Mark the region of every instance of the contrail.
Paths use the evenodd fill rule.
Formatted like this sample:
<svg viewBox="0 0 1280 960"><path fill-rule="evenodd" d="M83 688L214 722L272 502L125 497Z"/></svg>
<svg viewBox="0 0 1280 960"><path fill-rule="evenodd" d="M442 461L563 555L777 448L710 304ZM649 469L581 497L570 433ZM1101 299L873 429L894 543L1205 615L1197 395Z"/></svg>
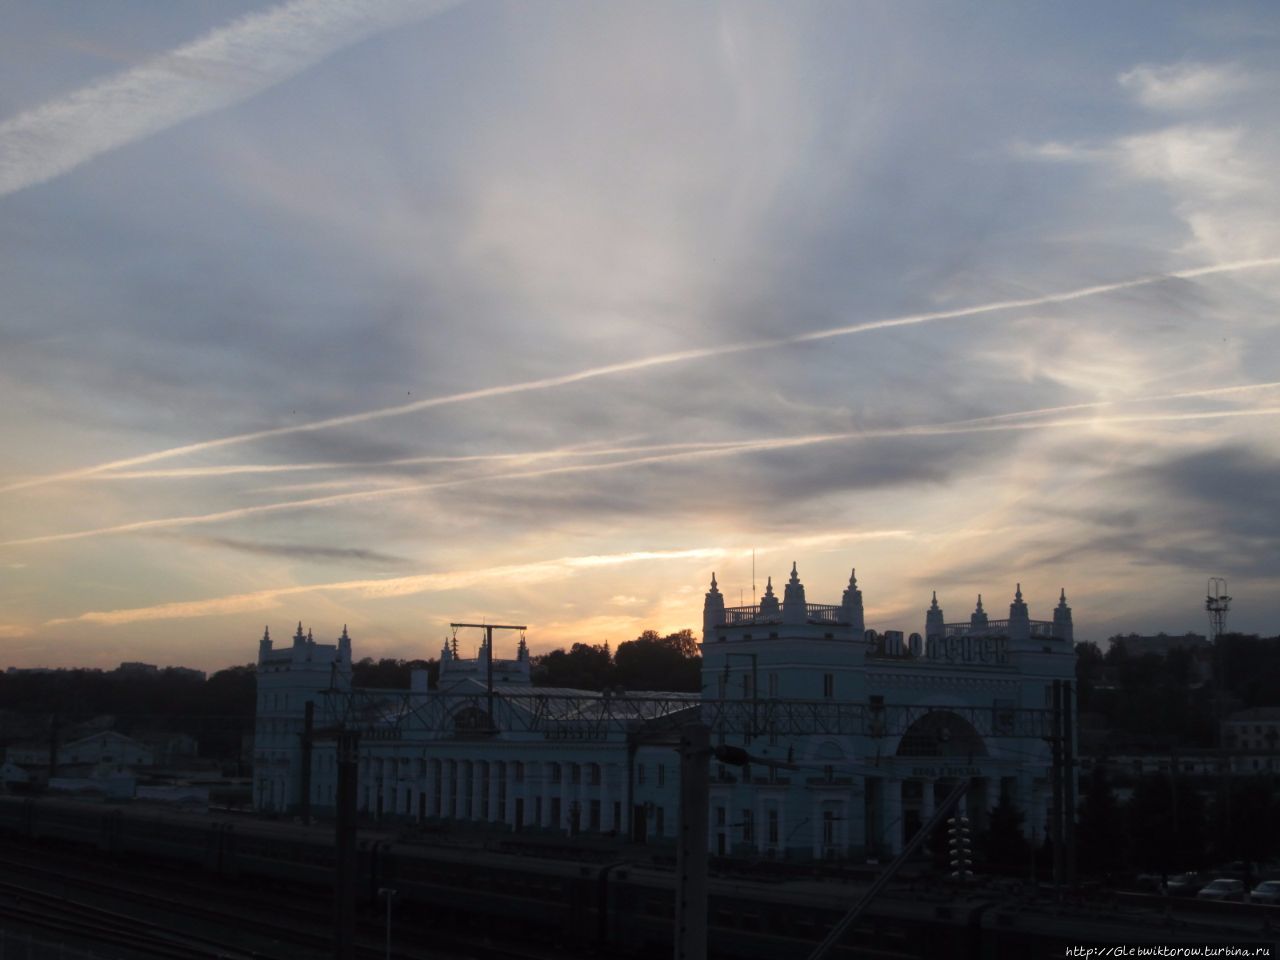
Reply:
<svg viewBox="0 0 1280 960"><path fill-rule="evenodd" d="M484 388L300 424L260 430L166 449L71 471L31 478L0 487L0 493L60 481L72 480L188 454L275 437L356 424L442 406L559 387L610 376L715 357L792 345L890 328L964 318L996 312L1072 301L1175 279L1187 279L1257 268L1280 265L1280 256L1231 262L1153 275L1030 298L997 301L963 308L907 315L783 337L673 352L638 359L593 367L561 375Z"/></svg>
<svg viewBox="0 0 1280 960"><path fill-rule="evenodd" d="M597 457L739 445L738 441L668 443L627 446L592 446L587 444L521 452L461 455L432 455L373 461L336 461L289 464L240 464L98 473L80 479L91 481L204 478L248 474L351 469L370 469L435 464L458 464L515 461L536 462L540 460L579 457ZM1084 402L991 415L950 424L997 422L1088 409L1199 398L1280 388L1280 380L1175 393Z"/></svg>
<svg viewBox="0 0 1280 960"><path fill-rule="evenodd" d="M423 574L383 579L367 579L275 588L207 600L175 602L148 607L84 613L75 617L53 619L44 624L50 626L76 622L90 622L114 625L150 620L188 618L243 612L272 606L279 598L313 592L359 592L367 597L382 598L458 589L488 581L532 583L561 578L578 570L657 560L665 562L690 559L707 560L727 556L732 552L721 548L695 548L669 551L637 551L620 554L576 556L538 562L441 573Z"/></svg>
<svg viewBox="0 0 1280 960"><path fill-rule="evenodd" d="M186 45L0 123L0 196L51 180L104 153L191 119L239 103L317 64L339 50L399 24L430 16L456 4L455 0L294 0L263 12L247 15Z"/></svg>
<svg viewBox="0 0 1280 960"><path fill-rule="evenodd" d="M486 482L528 479L576 473L599 472L679 460L712 458L855 440L886 439L1079 427L1124 423L1164 422L1229 418L1280 414L1280 406L1245 410L1128 415L1099 418L1072 418L1014 423L987 422L987 418L938 424L713 443L698 449L677 451L598 464L574 464L541 469L484 476ZM83 539L92 537L213 523L278 512L327 506L459 486L477 482L475 477L468 477L257 505L205 514L160 518L99 528L10 540L0 543L1 548Z"/></svg>

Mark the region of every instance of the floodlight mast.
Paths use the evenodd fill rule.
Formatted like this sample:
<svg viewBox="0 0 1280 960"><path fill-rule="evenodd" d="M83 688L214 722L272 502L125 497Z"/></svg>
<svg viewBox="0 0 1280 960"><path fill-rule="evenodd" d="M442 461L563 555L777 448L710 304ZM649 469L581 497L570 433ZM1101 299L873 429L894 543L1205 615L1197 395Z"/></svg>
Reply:
<svg viewBox="0 0 1280 960"><path fill-rule="evenodd" d="M1231 816L1230 780L1232 764L1225 723L1227 715L1226 708L1227 685L1226 678L1226 659L1222 639L1225 630L1226 620L1232 598L1227 593L1227 582L1225 578L1212 577L1208 580L1205 605L1211 630L1214 655L1216 659L1215 680L1216 691L1222 798L1223 804L1223 840L1229 839Z"/></svg>
<svg viewBox="0 0 1280 960"><path fill-rule="evenodd" d="M494 722L493 657L493 630L517 630L523 633L528 628L523 625L504 625L480 623L450 623L451 628L455 631L460 628L479 628L485 630L487 712L488 716L489 733L497 732Z"/></svg>

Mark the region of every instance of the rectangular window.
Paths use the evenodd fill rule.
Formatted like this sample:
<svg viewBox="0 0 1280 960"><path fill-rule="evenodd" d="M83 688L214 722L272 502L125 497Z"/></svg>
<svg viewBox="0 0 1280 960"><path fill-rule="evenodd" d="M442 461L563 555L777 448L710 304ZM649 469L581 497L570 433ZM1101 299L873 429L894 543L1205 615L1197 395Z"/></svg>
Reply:
<svg viewBox="0 0 1280 960"><path fill-rule="evenodd" d="M827 673L823 675L823 698L832 698L834 695L834 674Z"/></svg>
<svg viewBox="0 0 1280 960"><path fill-rule="evenodd" d="M742 811L742 840L749 843L753 838L753 818L751 810L747 809Z"/></svg>
<svg viewBox="0 0 1280 960"><path fill-rule="evenodd" d="M644 785L646 781L644 764L637 764L636 769L636 781L638 785Z"/></svg>
<svg viewBox="0 0 1280 960"><path fill-rule="evenodd" d="M832 811L824 811L823 816L823 844L829 847L834 844L834 815Z"/></svg>
<svg viewBox="0 0 1280 960"><path fill-rule="evenodd" d="M751 678L748 674L744 673L741 678L742 696L743 699L748 699L751 697L750 682Z"/></svg>
<svg viewBox="0 0 1280 960"><path fill-rule="evenodd" d="M725 826L726 822L726 808L722 806L718 806L715 808L716 812L716 826L721 827Z"/></svg>
<svg viewBox="0 0 1280 960"><path fill-rule="evenodd" d="M778 695L778 674L770 672L768 679L768 696L775 699Z"/></svg>
<svg viewBox="0 0 1280 960"><path fill-rule="evenodd" d="M769 809L767 812L767 838L769 844L774 845L778 843L779 830L778 813L777 809Z"/></svg>
<svg viewBox="0 0 1280 960"><path fill-rule="evenodd" d="M655 836L660 838L665 835L665 808L661 806L657 806L655 813Z"/></svg>
<svg viewBox="0 0 1280 960"><path fill-rule="evenodd" d="M665 764L657 764L657 782L658 786L665 786Z"/></svg>

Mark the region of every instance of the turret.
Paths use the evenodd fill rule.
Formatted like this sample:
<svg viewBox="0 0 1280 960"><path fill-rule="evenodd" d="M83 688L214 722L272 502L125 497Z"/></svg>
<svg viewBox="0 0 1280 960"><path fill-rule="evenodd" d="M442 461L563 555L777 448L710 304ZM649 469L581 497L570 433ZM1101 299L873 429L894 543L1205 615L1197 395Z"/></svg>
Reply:
<svg viewBox="0 0 1280 960"><path fill-rule="evenodd" d="M300 647L304 644L306 637L303 632L301 620L299 621L295 635L293 637L293 647Z"/></svg>
<svg viewBox="0 0 1280 960"><path fill-rule="evenodd" d="M703 642L711 642L715 628L725 622L725 607L723 595L719 592L714 571L711 580L710 588L705 595L704 606Z"/></svg>
<svg viewBox="0 0 1280 960"><path fill-rule="evenodd" d="M981 594L978 594L976 606L974 611L971 615L970 622L970 633L975 634L981 634L987 631L989 623L988 617L983 607L982 598Z"/></svg>
<svg viewBox="0 0 1280 960"><path fill-rule="evenodd" d="M766 590L760 601L758 614L761 619L770 619L779 618L781 611L780 604L773 590L770 575L767 579Z"/></svg>
<svg viewBox="0 0 1280 960"><path fill-rule="evenodd" d="M785 587L783 600L782 615L783 622L789 624L804 624L807 620L807 606L803 584L798 577L797 566L793 561L793 568L788 582Z"/></svg>
<svg viewBox="0 0 1280 960"><path fill-rule="evenodd" d="M931 604L926 613L926 624L925 635L930 638L943 637L946 632L945 627L944 614L937 601L936 591L933 591Z"/></svg>
<svg viewBox="0 0 1280 960"><path fill-rule="evenodd" d="M1008 630L1010 641L1030 640L1030 620L1027 606L1023 599L1020 584L1018 582L1013 602L1010 604Z"/></svg>
<svg viewBox="0 0 1280 960"><path fill-rule="evenodd" d="M351 665L351 638L349 637L347 625L344 624L342 632L338 640L338 660L340 664Z"/></svg>
<svg viewBox="0 0 1280 960"><path fill-rule="evenodd" d="M864 610L862 593L858 587L856 579L856 569L851 569L850 581L842 596L842 605L843 617L850 625L851 634L855 638L861 638L865 630Z"/></svg>
<svg viewBox="0 0 1280 960"><path fill-rule="evenodd" d="M264 627L264 633L260 641L259 650L259 664L272 652L272 643L269 632L269 627Z"/></svg>
<svg viewBox="0 0 1280 960"><path fill-rule="evenodd" d="M1065 588L1061 589L1059 603L1054 611L1053 626L1053 635L1055 639L1064 640L1068 643L1073 643L1073 629L1071 608L1067 603L1065 595Z"/></svg>

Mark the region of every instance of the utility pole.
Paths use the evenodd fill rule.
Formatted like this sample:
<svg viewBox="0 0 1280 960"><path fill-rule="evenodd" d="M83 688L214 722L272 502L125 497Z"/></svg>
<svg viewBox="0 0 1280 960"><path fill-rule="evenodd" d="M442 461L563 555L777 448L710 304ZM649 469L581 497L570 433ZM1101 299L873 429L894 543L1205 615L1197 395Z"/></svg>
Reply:
<svg viewBox="0 0 1280 960"><path fill-rule="evenodd" d="M494 721L493 657L493 630L517 630L523 632L528 628L523 625L509 625L462 623L450 623L451 628L455 631L460 628L477 628L485 630L487 711L490 734L496 732Z"/></svg>
<svg viewBox="0 0 1280 960"><path fill-rule="evenodd" d="M300 776L301 782L300 817L305 825L311 825L311 801L315 703L309 699L305 704L303 731L301 735L301 749Z"/></svg>
<svg viewBox="0 0 1280 960"><path fill-rule="evenodd" d="M354 887L356 867L358 748L359 736L357 732L340 730L337 739L336 830L334 936L335 960L350 960L354 949Z"/></svg>
<svg viewBox="0 0 1280 960"><path fill-rule="evenodd" d="M1053 882L1057 896L1061 899L1064 870L1063 832L1064 780L1062 773L1063 767L1062 726L1062 681L1052 681L1052 719L1051 723L1052 759L1052 809L1050 821L1052 853Z"/></svg>
<svg viewBox="0 0 1280 960"><path fill-rule="evenodd" d="M695 723L684 726L680 738L680 810L674 949L674 960L705 960L707 947L709 810L709 761L712 754L709 729L705 724Z"/></svg>
<svg viewBox="0 0 1280 960"><path fill-rule="evenodd" d="M1060 735L1063 748L1063 759L1062 772L1064 787L1063 831L1064 835L1064 869L1066 885L1073 890L1076 882L1076 863L1075 824L1077 781L1073 739L1073 696L1071 681L1061 681L1061 692L1062 708L1060 713L1061 725Z"/></svg>
<svg viewBox="0 0 1280 960"><path fill-rule="evenodd" d="M1218 739L1220 759L1223 819L1222 817L1222 840L1224 849L1231 849L1231 758L1225 725L1227 688L1225 651L1222 638L1225 631L1226 620L1232 598L1227 593L1227 582L1225 578L1213 577L1208 580L1205 608L1208 615L1216 662L1215 681L1217 700Z"/></svg>

